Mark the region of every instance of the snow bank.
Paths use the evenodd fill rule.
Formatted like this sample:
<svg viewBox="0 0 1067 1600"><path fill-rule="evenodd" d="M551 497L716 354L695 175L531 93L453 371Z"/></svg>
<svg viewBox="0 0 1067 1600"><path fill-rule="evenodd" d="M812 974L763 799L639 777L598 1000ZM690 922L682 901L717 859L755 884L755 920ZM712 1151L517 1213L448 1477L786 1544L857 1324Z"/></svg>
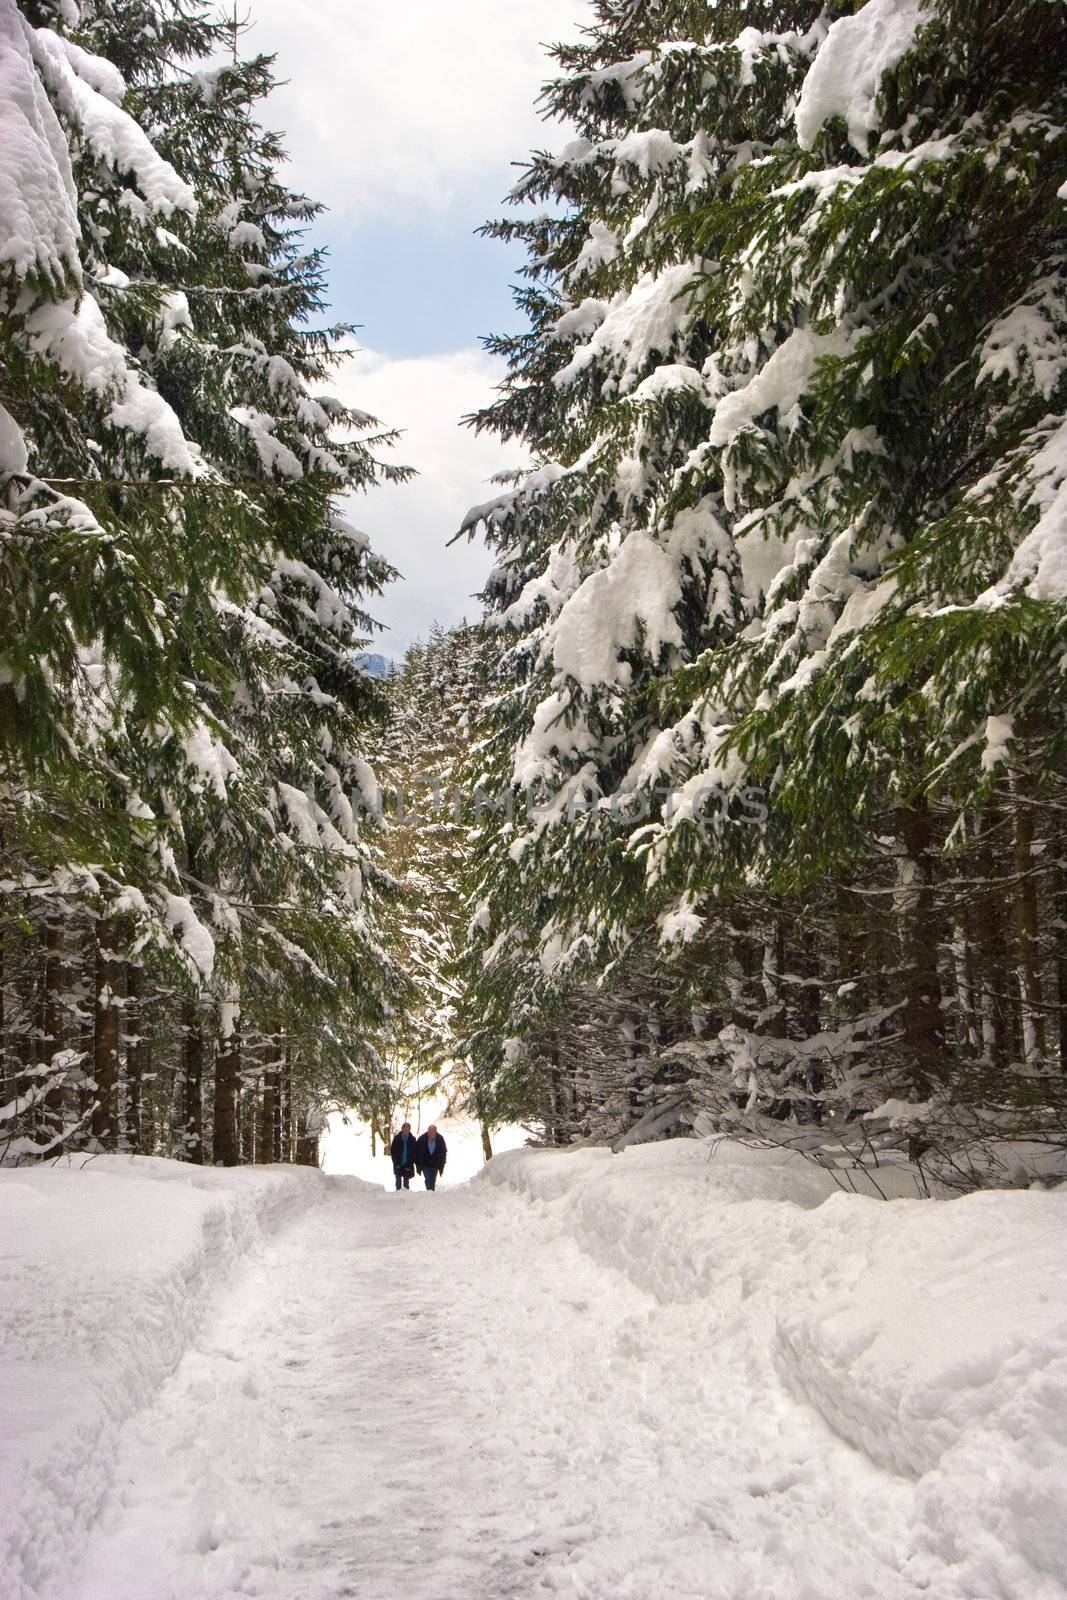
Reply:
<svg viewBox="0 0 1067 1600"><path fill-rule="evenodd" d="M60 1166L0 1171L0 1432L4 1446L0 1478L3 1536L0 1552L0 1596L12 1600L31 1595L61 1595L110 1480L120 1428L129 1416L150 1401L186 1350L210 1308L214 1291L260 1238L325 1193L326 1181L317 1170L286 1167L201 1169L168 1160L117 1156Z"/></svg>
<svg viewBox="0 0 1067 1600"><path fill-rule="evenodd" d="M1060 1547L1067 1520L1067 1256L1067 1188L1056 1192L986 1192L944 1201L899 1199L886 1201L838 1192L827 1175L791 1155L692 1141L676 1141L611 1153L605 1150L516 1152L496 1158L481 1181L520 1191L602 1264L616 1268L661 1303L701 1304L709 1357L727 1345L743 1348L753 1395L780 1388L910 1494L907 1547L900 1552L901 1573L919 1589L933 1583L940 1600L996 1595L1014 1600L1064 1600Z"/></svg>

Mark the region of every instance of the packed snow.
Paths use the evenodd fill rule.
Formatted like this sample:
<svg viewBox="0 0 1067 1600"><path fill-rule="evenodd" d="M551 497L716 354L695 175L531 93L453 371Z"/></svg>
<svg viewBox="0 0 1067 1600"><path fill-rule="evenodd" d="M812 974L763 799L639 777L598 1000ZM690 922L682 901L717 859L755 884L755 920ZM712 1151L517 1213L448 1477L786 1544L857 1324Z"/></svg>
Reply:
<svg viewBox="0 0 1067 1600"><path fill-rule="evenodd" d="M1066 1508L1065 1192L988 1192L945 1201L843 1194L819 1169L784 1154L688 1139L624 1150L516 1151L498 1156L476 1180L429 1196L291 1168L216 1170L124 1157L0 1173L4 1226L5 1600L324 1600L334 1596L453 1600L563 1593L589 1600L919 1600L1064 1600L1058 1545Z"/></svg>

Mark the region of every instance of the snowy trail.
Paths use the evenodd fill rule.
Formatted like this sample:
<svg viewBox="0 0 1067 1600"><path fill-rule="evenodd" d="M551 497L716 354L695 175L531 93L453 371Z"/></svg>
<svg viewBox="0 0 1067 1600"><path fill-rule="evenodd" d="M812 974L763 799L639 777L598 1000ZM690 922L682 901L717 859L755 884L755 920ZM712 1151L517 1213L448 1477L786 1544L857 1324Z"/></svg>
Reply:
<svg viewBox="0 0 1067 1600"><path fill-rule="evenodd" d="M895 1571L912 1486L873 1467L781 1388L756 1392L746 1372L746 1351L708 1338L706 1308L661 1302L584 1253L544 1206L488 1183L399 1196L337 1178L327 1198L274 1239L248 1268L152 1406L126 1427L112 1490L70 1600L216 1600L236 1594L278 1599L489 1600L558 1593L594 1600L822 1600L926 1596Z"/></svg>

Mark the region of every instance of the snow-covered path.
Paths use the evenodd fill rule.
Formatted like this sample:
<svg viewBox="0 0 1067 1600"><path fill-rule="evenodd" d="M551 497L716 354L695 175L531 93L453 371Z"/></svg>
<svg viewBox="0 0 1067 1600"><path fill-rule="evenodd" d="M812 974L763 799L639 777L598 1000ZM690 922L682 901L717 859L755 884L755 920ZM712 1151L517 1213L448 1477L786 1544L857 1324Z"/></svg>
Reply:
<svg viewBox="0 0 1067 1600"><path fill-rule="evenodd" d="M481 1183L428 1195L384 1193L352 1179L335 1179L327 1199L271 1240L247 1269L154 1403L127 1425L117 1475L70 1600L216 1600L236 1594L276 1599L488 1600L561 1593L593 1600L817 1600L930 1595L896 1573L911 1484L873 1466L782 1388L754 1389L743 1350L709 1340L705 1302L667 1303L585 1254L547 1208L507 1188Z"/></svg>

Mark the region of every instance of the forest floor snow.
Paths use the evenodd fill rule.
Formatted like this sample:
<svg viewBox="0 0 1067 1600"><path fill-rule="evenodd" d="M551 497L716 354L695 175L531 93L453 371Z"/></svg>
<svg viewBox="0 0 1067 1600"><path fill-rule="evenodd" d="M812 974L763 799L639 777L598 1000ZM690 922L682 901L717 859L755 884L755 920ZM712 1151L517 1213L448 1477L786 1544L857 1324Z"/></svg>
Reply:
<svg viewBox="0 0 1067 1600"><path fill-rule="evenodd" d="M877 1200L830 1192L824 1174L777 1154L680 1141L624 1151L516 1152L499 1156L474 1183L437 1192L388 1193L354 1179L268 1169L196 1174L168 1163L111 1158L85 1169L0 1173L5 1242L6 1570L0 1568L2 1600L335 1600L519 1600L552 1594L614 1600L1064 1600L1059 1555L1065 1520L1067 1357L1063 1263L1067 1192L986 1193L949 1201Z"/></svg>

